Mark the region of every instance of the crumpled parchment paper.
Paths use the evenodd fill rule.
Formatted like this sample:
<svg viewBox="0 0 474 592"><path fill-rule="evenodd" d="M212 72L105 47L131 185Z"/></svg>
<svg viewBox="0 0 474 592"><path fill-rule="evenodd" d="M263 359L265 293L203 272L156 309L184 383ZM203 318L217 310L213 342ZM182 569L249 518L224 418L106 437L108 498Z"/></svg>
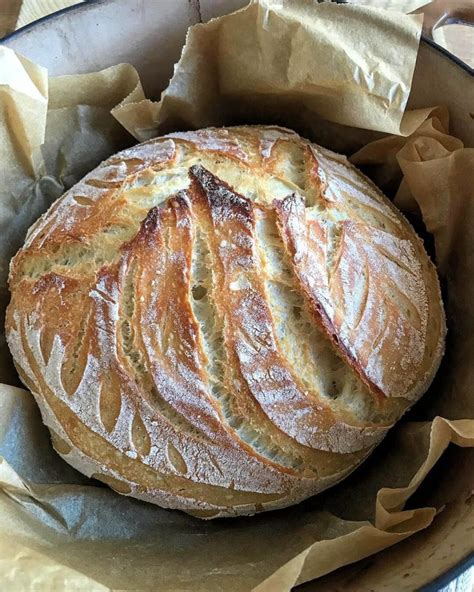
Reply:
<svg viewBox="0 0 474 592"><path fill-rule="evenodd" d="M74 471L54 453L32 396L19 386L4 340L0 344L0 554L1 590L181 590L283 591L375 553L421 531L456 508L466 514L472 489L472 456L456 456L435 494L425 488L450 442L460 448L474 446L473 372L474 330L473 292L474 254L469 232L474 223L474 151L449 135L447 110L432 107L405 113L421 27L420 18L366 8L313 3L304 0L273 2L264 0L234 14L190 30L180 63L159 104L145 98L136 70L124 63L97 73L48 79L47 71L0 47L0 245L0 295L3 309L8 300L7 279L9 259L21 245L28 227L54 200L104 158L131 143L163 131L245 121L256 123L280 123L304 132L315 141L352 155L352 160L386 188L401 183L394 200L414 220L421 219L434 238L435 253L444 289L449 329L447 354L433 387L413 412L396 426L367 462L340 485L293 508L247 518L206 522L122 496Z"/></svg>

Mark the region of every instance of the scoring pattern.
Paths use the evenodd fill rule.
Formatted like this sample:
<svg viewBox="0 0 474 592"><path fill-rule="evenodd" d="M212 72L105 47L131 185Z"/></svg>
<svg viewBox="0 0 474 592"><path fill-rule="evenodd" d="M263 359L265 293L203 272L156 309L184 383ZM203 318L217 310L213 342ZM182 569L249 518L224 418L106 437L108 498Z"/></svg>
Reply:
<svg viewBox="0 0 474 592"><path fill-rule="evenodd" d="M143 144L113 157L62 198L30 231L25 248L14 258L11 275L12 300L7 315L8 340L21 377L36 396L57 448L76 468L103 479L118 491L207 517L248 513L294 503L342 478L366 456L408 404L423 392L438 364L443 338L443 322L435 273L416 236L383 198L335 155L311 145L289 131L272 128L239 128L176 134Z"/></svg>

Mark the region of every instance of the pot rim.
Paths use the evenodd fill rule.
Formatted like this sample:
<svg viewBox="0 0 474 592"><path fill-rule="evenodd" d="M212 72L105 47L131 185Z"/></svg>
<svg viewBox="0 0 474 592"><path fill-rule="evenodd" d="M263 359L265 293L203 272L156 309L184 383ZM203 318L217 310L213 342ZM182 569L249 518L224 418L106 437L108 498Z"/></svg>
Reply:
<svg viewBox="0 0 474 592"><path fill-rule="evenodd" d="M53 20L67 13L77 12L90 9L95 5L104 4L111 0L88 0L88 3L82 3L66 7L34 21L16 30L0 39L0 45L7 45L9 41L21 36L36 27L48 21ZM459 576L470 568L474 566L474 552L469 554L448 570L427 584L420 588L420 592L437 592L454 580ZM474 69L441 46L437 44L430 38L422 33L421 40L427 44L433 49L445 57L451 60L455 65L474 77Z"/></svg>
<svg viewBox="0 0 474 592"><path fill-rule="evenodd" d="M83 11L91 8L95 5L106 3L111 0L88 0L87 3L82 3L66 7L36 20L22 27L0 39L0 45L7 45L9 41L18 37L38 26L50 20L56 19L66 13ZM449 59L455 64L469 74L474 77L474 69L464 62L459 58L434 42L431 38L422 33L421 40L429 45L435 50Z"/></svg>
<svg viewBox="0 0 474 592"><path fill-rule="evenodd" d="M473 551L448 570L430 582L422 586L419 590L419 592L438 592L442 590L470 568L474 566L474 553Z"/></svg>

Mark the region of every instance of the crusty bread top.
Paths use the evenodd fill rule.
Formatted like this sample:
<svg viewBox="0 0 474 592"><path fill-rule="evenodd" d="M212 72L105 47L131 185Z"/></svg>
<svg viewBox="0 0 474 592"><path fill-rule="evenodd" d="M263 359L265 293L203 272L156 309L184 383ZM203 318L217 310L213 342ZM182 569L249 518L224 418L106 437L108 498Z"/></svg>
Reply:
<svg viewBox="0 0 474 592"><path fill-rule="evenodd" d="M271 127L238 127L172 134L142 144L111 157L67 193L29 230L25 246L12 261L10 279L12 298L7 314L7 338L21 377L36 396L60 453L86 474L95 474L122 492L208 516L249 513L297 501L339 479L361 461L395 421L426 390L441 360L445 326L436 272L415 232L379 191L342 157L302 139L292 131Z"/></svg>

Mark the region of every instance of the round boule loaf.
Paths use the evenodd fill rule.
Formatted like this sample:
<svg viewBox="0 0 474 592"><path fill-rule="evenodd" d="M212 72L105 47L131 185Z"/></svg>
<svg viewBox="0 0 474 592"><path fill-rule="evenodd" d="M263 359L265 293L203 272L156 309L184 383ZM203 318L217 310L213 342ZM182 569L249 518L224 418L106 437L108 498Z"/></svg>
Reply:
<svg viewBox="0 0 474 592"><path fill-rule="evenodd" d="M437 371L444 347L445 321L436 271L414 230L377 188L341 156L320 147L281 127L244 126L170 134L135 146L109 158L59 199L29 230L25 245L11 262L10 279L11 300L6 317L6 335L20 377L35 396L57 452L77 470L101 480L119 492L205 518L250 514L293 504L341 480L365 458L402 414L425 392Z"/></svg>

